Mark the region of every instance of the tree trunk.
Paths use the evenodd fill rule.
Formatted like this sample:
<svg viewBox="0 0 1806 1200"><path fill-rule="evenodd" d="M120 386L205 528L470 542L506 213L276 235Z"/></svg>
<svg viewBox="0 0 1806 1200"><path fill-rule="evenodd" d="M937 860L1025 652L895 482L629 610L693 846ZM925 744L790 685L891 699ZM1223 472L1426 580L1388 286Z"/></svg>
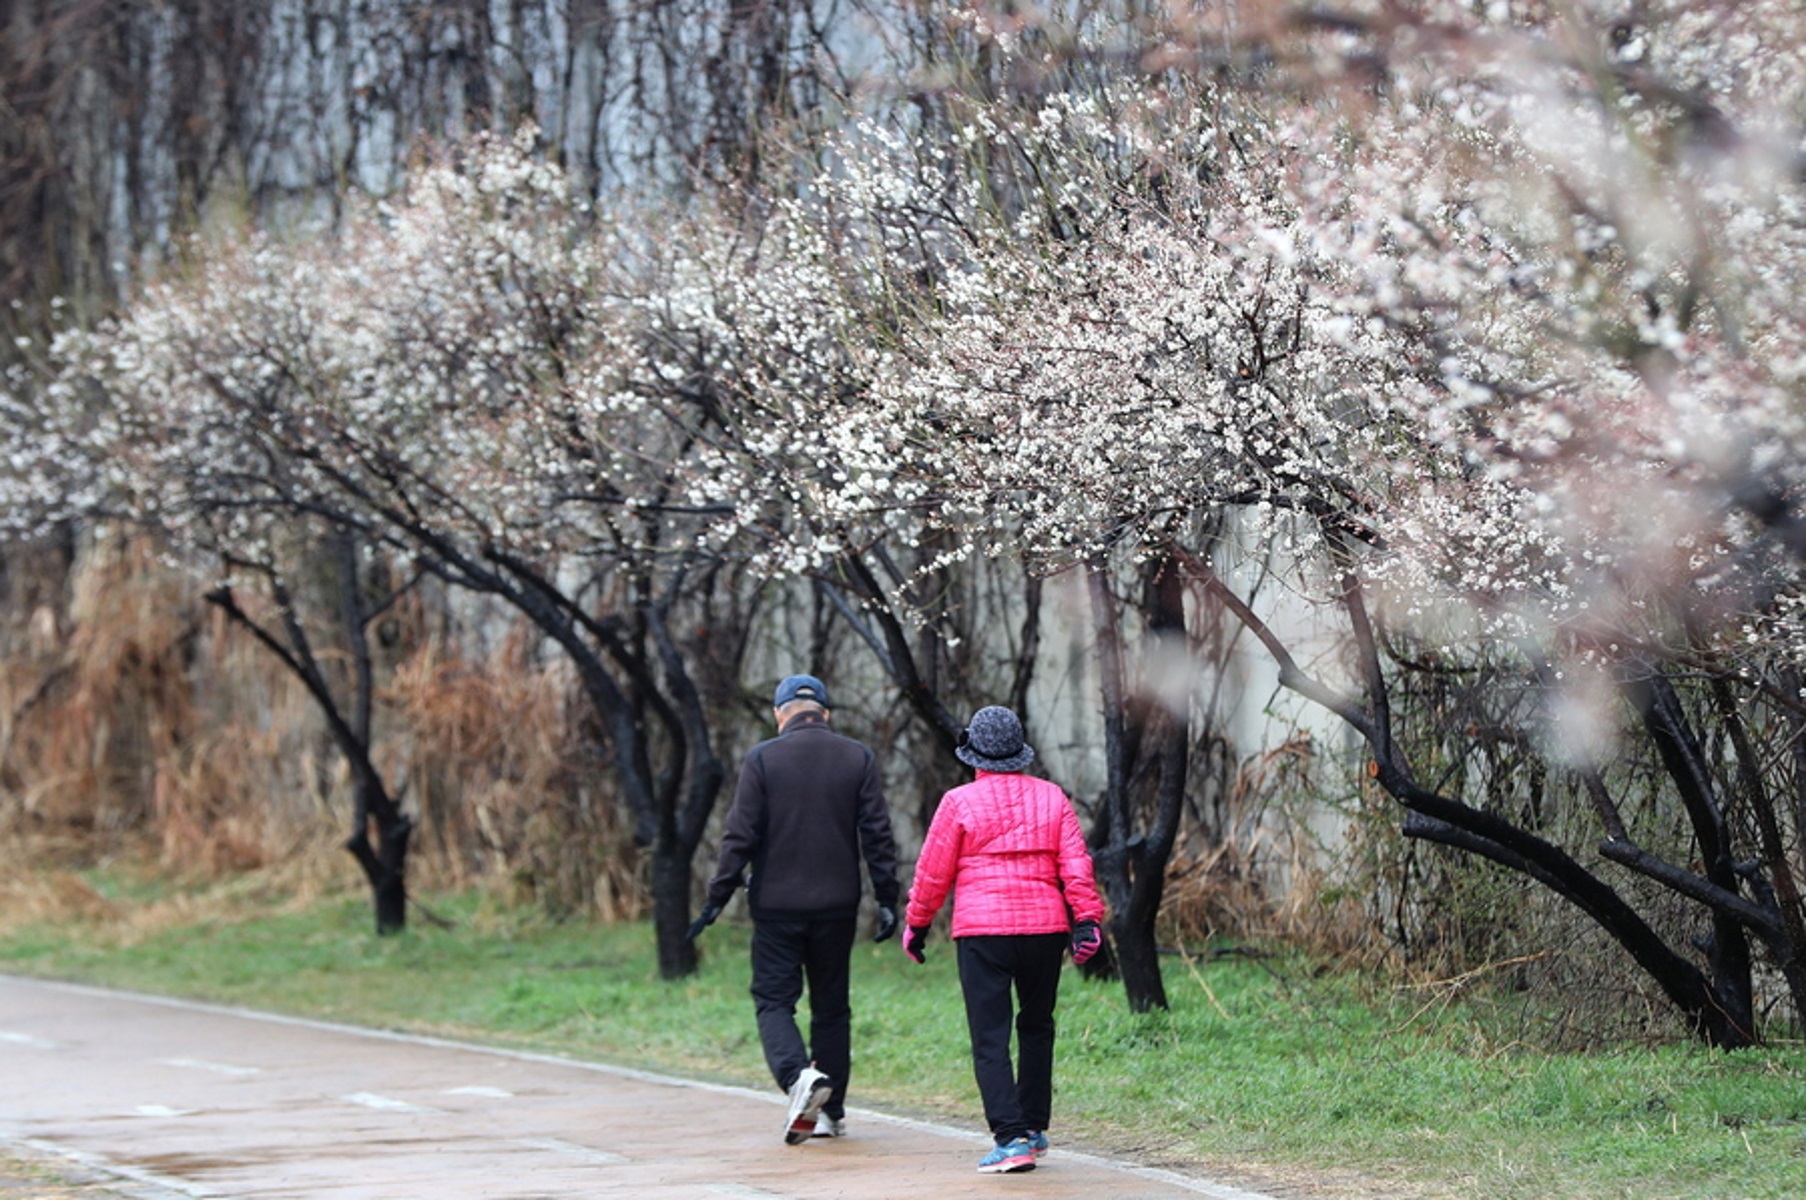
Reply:
<svg viewBox="0 0 1806 1200"><path fill-rule="evenodd" d="M1145 731L1141 740L1152 752L1151 766L1157 769L1152 822L1145 837L1135 838L1130 863L1132 882L1127 908L1115 921L1122 978L1132 1012L1169 1007L1158 955L1156 924L1164 899L1166 873L1184 809L1190 758L1190 703L1174 708L1156 696L1143 705ZM1169 640L1190 649L1185 623L1183 581L1174 561L1161 556L1147 563L1144 579L1143 609L1147 617L1150 656L1169 652Z"/></svg>
<svg viewBox="0 0 1806 1200"><path fill-rule="evenodd" d="M1164 986L1153 919L1158 910L1158 897L1149 906L1141 888L1136 888L1137 894L1125 910L1113 916L1110 923L1116 950L1116 961L1130 1010L1139 1013L1169 1008L1169 1002Z"/></svg>
<svg viewBox="0 0 1806 1200"><path fill-rule="evenodd" d="M1645 675L1629 680L1626 685L1682 801L1691 824L1706 878L1729 894L1739 893L1741 885L1727 823L1726 807L1715 786L1707 757L1672 683L1659 669L1650 667ZM1703 1016L1736 1032L1737 1046L1755 1043L1753 967L1746 928L1732 916L1716 908L1712 912L1712 931L1704 946L1710 966L1708 989L1711 1011Z"/></svg>
<svg viewBox="0 0 1806 1200"><path fill-rule="evenodd" d="M346 842L346 848L359 863L371 888L377 935L386 937L405 929L407 903L406 862L413 823L405 814L396 811L386 820L364 821ZM373 848L367 831L370 824L376 825L378 843Z"/></svg>
<svg viewBox="0 0 1806 1200"><path fill-rule="evenodd" d="M691 855L676 839L662 837L654 843L652 858L652 890L657 958L660 978L669 981L693 975L698 964L695 947L686 936L690 919Z"/></svg>
<svg viewBox="0 0 1806 1200"><path fill-rule="evenodd" d="M680 722L683 737L673 739L676 746L687 749L690 764L681 805L675 787L660 795L660 832L655 849L653 879L655 926L661 977L670 981L694 974L698 961L695 946L686 936L691 914L691 887L693 862L726 778L726 768L714 751L705 706L686 659L671 636L665 618L676 587L664 603L647 606L645 615Z"/></svg>
<svg viewBox="0 0 1806 1200"><path fill-rule="evenodd" d="M1182 811L1186 722L1163 713L1152 714L1143 704L1140 719L1131 720L1131 703L1125 683L1120 615L1102 561L1094 561L1088 568L1094 632L1098 641L1108 776L1107 793L1103 807L1104 845L1096 857L1100 881L1111 910L1108 926L1114 949L1113 963L1120 975L1131 1012L1144 1012L1169 1006L1161 972L1155 928L1178 814ZM1151 723L1161 726L1158 811L1152 840L1135 831L1135 817L1141 806L1132 802L1143 744ZM1149 570L1150 632L1165 634L1172 614L1165 602L1175 599L1182 613L1183 595L1172 572L1173 586L1163 586L1158 563Z"/></svg>
<svg viewBox="0 0 1806 1200"><path fill-rule="evenodd" d="M1101 558L1086 563L1086 577L1100 677L1100 697L1106 771L1105 791L1099 811L1092 848L1098 883L1111 913L1107 926L1113 939L1121 933L1131 891L1130 852L1131 827L1127 811L1126 782L1130 761L1124 706L1119 619L1104 563ZM1120 969L1120 953L1112 952L1108 965Z"/></svg>
<svg viewBox="0 0 1806 1200"><path fill-rule="evenodd" d="M272 652L304 685L317 704L335 744L350 765L354 782L353 830L344 845L359 864L371 888L378 935L388 935L404 929L406 917L405 869L413 823L387 789L371 755L371 663L363 628L368 615L358 602L355 573L342 580L340 616L352 646L354 710L348 715L329 682L297 613L294 598L278 573L266 571L266 578L279 610L286 642L250 617L238 603L229 585L214 589L205 598ZM347 560L355 560L347 537L338 542ZM369 838L373 825L378 839L374 847Z"/></svg>

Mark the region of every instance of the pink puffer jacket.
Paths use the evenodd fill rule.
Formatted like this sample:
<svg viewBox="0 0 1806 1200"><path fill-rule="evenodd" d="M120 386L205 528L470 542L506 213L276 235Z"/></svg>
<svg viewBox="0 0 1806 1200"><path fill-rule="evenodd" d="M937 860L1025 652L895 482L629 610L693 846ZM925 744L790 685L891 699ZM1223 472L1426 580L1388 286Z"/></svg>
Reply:
<svg viewBox="0 0 1806 1200"><path fill-rule="evenodd" d="M927 926L955 888L952 937L1065 932L1080 920L1102 921L1104 909L1077 817L1066 794L1055 784L1022 774L979 771L974 782L945 792L932 821L915 868L906 911L907 926Z"/></svg>

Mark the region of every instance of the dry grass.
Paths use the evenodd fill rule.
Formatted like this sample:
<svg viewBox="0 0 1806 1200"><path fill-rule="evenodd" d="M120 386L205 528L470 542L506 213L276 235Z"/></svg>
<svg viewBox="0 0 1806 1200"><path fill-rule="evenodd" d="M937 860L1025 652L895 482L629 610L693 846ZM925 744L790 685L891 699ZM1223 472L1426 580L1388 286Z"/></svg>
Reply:
<svg viewBox="0 0 1806 1200"><path fill-rule="evenodd" d="M102 922L118 917L117 907L76 873L65 869L34 870L17 864L18 855L8 855L3 875L0 879L0 930L14 930L33 924L49 924L69 921Z"/></svg>
<svg viewBox="0 0 1806 1200"><path fill-rule="evenodd" d="M173 569L143 538L102 539L86 548L73 571L60 617L48 603L0 639L0 844L78 866L111 857L146 858L174 877L219 881L292 869L345 838L352 813L349 771L308 692L266 651L201 600L189 574ZM532 636L518 632L480 659L464 658L421 604L409 598L384 618L374 752L392 790L417 819L409 875L418 887L492 887L560 914L630 920L644 911L641 859L624 830L608 770L579 726L568 670L534 659ZM82 889L68 882L9 894L8 907L66 906ZM323 855L333 874L357 879L348 858L335 849ZM245 594L240 603L264 618L257 594ZM317 646L330 655L331 631L322 631Z"/></svg>
<svg viewBox="0 0 1806 1200"><path fill-rule="evenodd" d="M0 934L34 926L85 926L110 944L131 945L166 931L308 909L326 897L343 894L363 886L354 864L335 839L320 838L270 865L228 874L210 871L172 872L148 838L123 848L104 864L109 884L130 894L109 896L87 880L90 856L67 840L26 836L0 841Z"/></svg>
<svg viewBox="0 0 1806 1200"><path fill-rule="evenodd" d="M161 567L145 542L122 539L97 541L87 566L74 575L65 638L31 637L25 652L6 663L0 701L6 715L0 747L6 765L0 779L15 796L12 815L49 828L83 828L106 834L138 825L150 801L149 778L157 761L184 741L193 726L193 714L186 669L195 631L189 617L196 607L180 576Z"/></svg>
<svg viewBox="0 0 1806 1200"><path fill-rule="evenodd" d="M580 914L604 920L635 919L645 910L638 858L606 779L581 736L571 702L573 684L564 666L533 661L525 634L516 633L488 661L461 660L431 642L397 671L388 695L412 735L408 756L399 768L426 823L440 882L451 888L504 879L515 900L538 902L557 914Z"/></svg>
<svg viewBox="0 0 1806 1200"><path fill-rule="evenodd" d="M170 568L144 539L102 540L73 575L66 636L49 643L37 639L7 660L0 685L0 764L0 833L38 845L79 842L90 857L155 850L163 863L177 870L229 874L271 865L321 833L322 805L284 801L307 793L308 755L296 745L317 737L304 692L249 640L228 636L221 619L202 604L187 575Z"/></svg>
<svg viewBox="0 0 1806 1200"><path fill-rule="evenodd" d="M1213 839L1198 832L1177 848L1169 865L1161 919L1165 936L1180 946L1197 946L1216 941L1282 943L1324 960L1377 966L1394 958L1362 900L1370 890L1344 859L1325 853L1324 833L1313 824L1323 812L1316 802L1313 747L1307 738L1298 738L1246 760L1223 774L1223 801L1213 820L1219 831Z"/></svg>

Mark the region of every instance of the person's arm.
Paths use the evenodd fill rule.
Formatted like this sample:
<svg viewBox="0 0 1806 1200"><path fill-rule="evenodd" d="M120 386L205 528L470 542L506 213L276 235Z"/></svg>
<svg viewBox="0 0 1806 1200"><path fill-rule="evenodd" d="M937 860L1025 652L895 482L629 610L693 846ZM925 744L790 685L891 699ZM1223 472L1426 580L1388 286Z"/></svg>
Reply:
<svg viewBox="0 0 1806 1200"><path fill-rule="evenodd" d="M1059 823L1059 848L1057 854L1060 885L1075 923L1088 921L1101 923L1105 915L1105 906L1096 886L1093 863L1075 812L1068 799L1063 805Z"/></svg>
<svg viewBox="0 0 1806 1200"><path fill-rule="evenodd" d="M876 903L882 908L895 910L900 892L897 874L897 855L888 806L875 756L868 749L866 768L859 795L859 839Z"/></svg>
<svg viewBox="0 0 1806 1200"><path fill-rule="evenodd" d="M757 852L766 822L766 801L761 760L755 752L743 765L725 826L715 871L706 894L706 903L718 910L727 904L736 888L742 885L746 866Z"/></svg>
<svg viewBox="0 0 1806 1200"><path fill-rule="evenodd" d="M956 812L957 804L950 796L944 796L931 822L916 863L908 900L905 922L910 928L925 927L930 924L944 903L956 873L962 837L961 823Z"/></svg>

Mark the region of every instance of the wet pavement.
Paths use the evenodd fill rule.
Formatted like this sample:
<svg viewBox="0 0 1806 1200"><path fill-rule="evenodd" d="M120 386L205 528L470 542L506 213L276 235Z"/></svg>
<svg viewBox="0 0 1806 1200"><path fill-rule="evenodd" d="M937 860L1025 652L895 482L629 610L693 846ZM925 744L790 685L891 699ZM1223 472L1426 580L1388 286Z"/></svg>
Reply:
<svg viewBox="0 0 1806 1200"><path fill-rule="evenodd" d="M1054 1148L1035 1171L1009 1176L979 1176L973 1168L988 1143L981 1135L855 1108L848 1112L849 1137L785 1146L781 1095L671 1078L598 1064L0 974L0 1199L257 1197L265 1200L525 1200L613 1196L666 1200L886 1200L915 1196L948 1198L1031 1190L1039 1200L1275 1199L1230 1185Z"/></svg>

